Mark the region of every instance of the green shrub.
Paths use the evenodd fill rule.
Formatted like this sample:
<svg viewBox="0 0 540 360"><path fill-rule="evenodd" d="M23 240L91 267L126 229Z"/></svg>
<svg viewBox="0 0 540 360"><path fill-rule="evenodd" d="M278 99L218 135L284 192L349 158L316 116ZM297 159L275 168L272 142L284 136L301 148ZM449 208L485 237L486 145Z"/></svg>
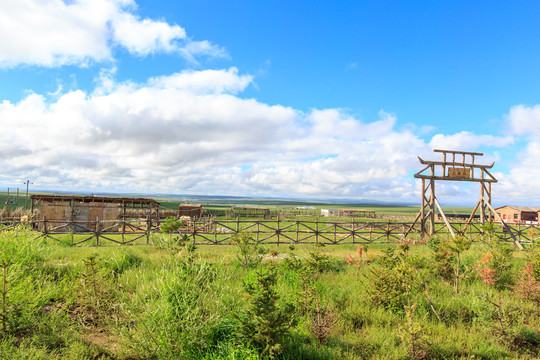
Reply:
<svg viewBox="0 0 540 360"><path fill-rule="evenodd" d="M255 278L244 283L244 287L247 294L248 307L240 314L237 317L239 324L238 332L240 337L248 343L261 351L261 355L272 358L279 354L283 351L283 344L290 329L296 322L292 315L294 309L292 305L286 304L282 307L278 306L279 295L275 288L277 280L277 272L275 266L271 265L267 268L261 267L255 274Z"/></svg>
<svg viewBox="0 0 540 360"><path fill-rule="evenodd" d="M232 238L231 242L235 247L235 258L238 264L245 269L256 266L261 263L262 259L262 255L267 251L262 251L258 243L254 241L249 233L245 232L239 232Z"/></svg>
<svg viewBox="0 0 540 360"><path fill-rule="evenodd" d="M129 269L140 266L143 260L140 256L132 253L126 253L119 256L116 256L110 259L104 259L104 266L109 269L112 275L116 278L122 274Z"/></svg>

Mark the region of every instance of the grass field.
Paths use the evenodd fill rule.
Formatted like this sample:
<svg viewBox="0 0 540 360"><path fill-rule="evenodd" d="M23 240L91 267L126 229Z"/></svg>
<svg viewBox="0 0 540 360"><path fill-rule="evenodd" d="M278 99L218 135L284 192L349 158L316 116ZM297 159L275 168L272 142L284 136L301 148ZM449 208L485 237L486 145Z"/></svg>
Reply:
<svg viewBox="0 0 540 360"><path fill-rule="evenodd" d="M154 238L154 245L93 247L72 247L66 242L35 240L35 233L18 230L0 232L0 290L0 358L11 359L404 359L535 359L540 356L540 248L531 248L524 252L495 242L469 244L458 241L449 243L434 238L427 245L391 244L372 244L365 248L356 245L324 246L307 245L285 246L246 244L240 235L234 245L193 247L165 234Z"/></svg>
<svg viewBox="0 0 540 360"><path fill-rule="evenodd" d="M401 215L414 215L418 213L419 209L419 205L412 205L408 206L398 205L366 204L357 204L343 203L345 204L322 202L304 202L296 200L263 199L253 198L248 198L224 199L203 197L199 198L194 197L184 201L170 198L157 196L155 199L161 202L161 209L166 210L177 210L180 203L202 203L204 207L209 210L225 210L235 205L256 206L262 206L271 209L291 209L300 206L314 206L319 213L321 209L363 209L372 210L381 215L389 215L394 214ZM24 208L25 204L25 192L21 191L17 200L16 193L10 191L10 198L9 209ZM472 208L450 206L452 207L445 207L445 212L450 213L466 214L471 212ZM0 191L0 209L5 206L7 198L7 191ZM30 209L30 200L28 197L27 206Z"/></svg>

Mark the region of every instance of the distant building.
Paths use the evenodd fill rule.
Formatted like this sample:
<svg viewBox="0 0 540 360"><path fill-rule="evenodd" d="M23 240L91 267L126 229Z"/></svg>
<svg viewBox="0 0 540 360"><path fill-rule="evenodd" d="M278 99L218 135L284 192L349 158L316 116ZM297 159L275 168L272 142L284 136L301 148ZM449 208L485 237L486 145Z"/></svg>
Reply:
<svg viewBox="0 0 540 360"><path fill-rule="evenodd" d="M345 217L366 218L374 218L377 216L376 215L375 211L371 210L361 209L339 209L337 216L340 217Z"/></svg>
<svg viewBox="0 0 540 360"><path fill-rule="evenodd" d="M321 209L321 216L332 217L333 217L337 216L338 212L338 210L334 209Z"/></svg>
<svg viewBox="0 0 540 360"><path fill-rule="evenodd" d="M61 232L76 232L101 231L106 228L111 231L114 221L125 219L127 210L134 209L145 211L149 215L159 218L159 211L160 203L152 199L142 198L108 197L97 196L57 195L31 195L31 210L33 215L37 208L36 220L39 220L38 225L38 230L42 230L45 225L46 221L50 221L49 226Z"/></svg>
<svg viewBox="0 0 540 360"><path fill-rule="evenodd" d="M188 217L193 220L202 217L204 213L204 208L203 210L202 204L180 204L179 207L178 214L178 218L183 217Z"/></svg>
<svg viewBox="0 0 540 360"><path fill-rule="evenodd" d="M269 208L259 207L232 206L230 214L234 217L251 218L271 218L270 210Z"/></svg>
<svg viewBox="0 0 540 360"><path fill-rule="evenodd" d="M540 207L509 206L504 206L495 209L500 218L505 222L514 223L524 223L537 222L540 214Z"/></svg>

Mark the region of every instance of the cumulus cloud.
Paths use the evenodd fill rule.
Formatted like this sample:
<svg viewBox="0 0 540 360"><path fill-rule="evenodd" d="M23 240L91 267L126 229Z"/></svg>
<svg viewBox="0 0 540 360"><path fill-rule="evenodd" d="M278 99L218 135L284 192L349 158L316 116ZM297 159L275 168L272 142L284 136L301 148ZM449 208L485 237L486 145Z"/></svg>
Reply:
<svg viewBox="0 0 540 360"><path fill-rule="evenodd" d="M207 41L194 41L187 37L185 30L177 24L170 24L165 21L141 18L135 14L136 4L133 0L77 0L66 2L59 0L16 0L18 1L0 1L0 67L10 67L22 64L36 65L50 67L61 66L66 64L83 66L91 62L112 61L115 47L122 47L134 55L143 56L155 53L176 53L191 61L195 61L198 55L216 56L225 56L225 50Z"/></svg>
<svg viewBox="0 0 540 360"><path fill-rule="evenodd" d="M530 107L522 105L516 105L511 108L509 114L505 116L505 120L509 125L510 130L513 134L520 135L540 135L540 105L535 105Z"/></svg>
<svg viewBox="0 0 540 360"><path fill-rule="evenodd" d="M289 107L268 104L238 96L252 81L251 75L240 75L236 68L223 70L187 71L151 79L143 83L119 83L114 80L114 72L101 77L106 84L98 84L98 91L88 93L80 90L68 92L52 100L40 94L30 94L16 104L5 100L0 106L0 117L4 131L0 135L0 144L9 143L18 150L0 158L0 165L13 179L31 177L39 180L41 186L92 189L97 188L127 191L162 191L180 193L285 195L333 197L401 199L415 192L414 182L407 173L417 165L416 154L427 151L427 144L409 130L397 128L395 116L381 111L378 118L371 122L356 118L341 109L315 109L305 113Z"/></svg>
<svg viewBox="0 0 540 360"><path fill-rule="evenodd" d="M538 125L540 124L540 105L529 106L517 105L511 108L508 114L504 116L505 123L509 124L509 131L522 139L523 149L517 153L511 163L510 172L497 174L500 181L500 193L515 203L531 206L540 206L540 194L538 191L538 179L540 175L540 129Z"/></svg>
<svg viewBox="0 0 540 360"><path fill-rule="evenodd" d="M514 143L514 138L510 136L477 135L466 131L463 131L458 133L449 135L439 134L434 135L430 142L431 148L447 150L446 149L454 150L458 149L466 151L473 151L481 147L503 147Z"/></svg>

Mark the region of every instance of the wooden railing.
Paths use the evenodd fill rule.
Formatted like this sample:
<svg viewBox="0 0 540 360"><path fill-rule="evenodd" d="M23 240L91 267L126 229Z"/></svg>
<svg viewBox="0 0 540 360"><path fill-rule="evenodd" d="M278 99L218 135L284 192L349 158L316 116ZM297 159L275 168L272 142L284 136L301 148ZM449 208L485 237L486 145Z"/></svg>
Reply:
<svg viewBox="0 0 540 360"><path fill-rule="evenodd" d="M420 241L420 225L409 222L352 221L321 221L317 219L312 221L275 219L271 220L226 220L206 219L193 222L179 229L179 233L193 243L210 245L229 244L234 236L240 232L248 232L254 241L263 244L304 244L321 243L327 244L364 243L388 243L401 241L409 229L407 240ZM8 221L0 222L0 228L5 231L23 227L34 230L37 238L44 237L74 245L89 245L98 246L108 244L126 245L131 244L151 244L156 234L160 233L159 223L152 219L148 219L81 222L82 221ZM540 228L538 224L506 224L520 242L528 243L536 241L540 235ZM450 223L455 234L461 234L474 241L480 241L485 233L480 223L471 223L467 227L463 221ZM445 223L435 223L435 235L447 239L451 236ZM510 234L498 223L494 227L495 234L507 241L512 241Z"/></svg>

